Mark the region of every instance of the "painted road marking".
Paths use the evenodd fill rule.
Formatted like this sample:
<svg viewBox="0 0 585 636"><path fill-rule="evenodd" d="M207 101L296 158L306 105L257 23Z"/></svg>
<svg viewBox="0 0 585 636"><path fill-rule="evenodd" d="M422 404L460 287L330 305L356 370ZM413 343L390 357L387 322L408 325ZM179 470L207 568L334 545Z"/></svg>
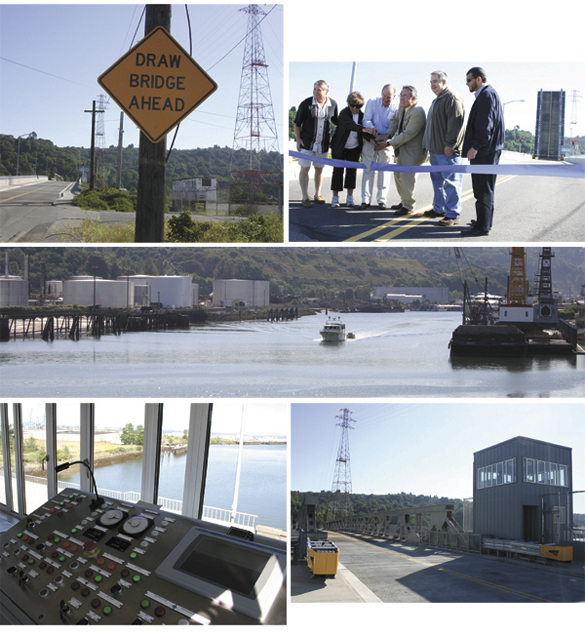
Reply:
<svg viewBox="0 0 585 636"><path fill-rule="evenodd" d="M24 193L8 198L9 199L0 200L0 203L4 203L28 194L44 189L53 184L49 184L44 186L43 186L34 190L28 191Z"/></svg>
<svg viewBox="0 0 585 636"><path fill-rule="evenodd" d="M373 242L386 242L396 237L410 229L416 227L425 221L429 221L433 219L417 213L406 216L398 217L388 222L357 235L344 240L343 242L357 242L362 240L379 232L397 225L408 219L408 224L401 225L389 233L372 239ZM513 175L509 175L501 178L496 181L496 187L517 177ZM462 203L473 198L473 191L469 190L462 193L461 199Z"/></svg>

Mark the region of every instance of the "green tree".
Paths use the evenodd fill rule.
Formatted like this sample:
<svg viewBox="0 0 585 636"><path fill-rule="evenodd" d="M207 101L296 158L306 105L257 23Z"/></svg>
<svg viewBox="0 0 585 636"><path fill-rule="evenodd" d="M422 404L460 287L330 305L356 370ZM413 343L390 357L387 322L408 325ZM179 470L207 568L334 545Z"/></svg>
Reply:
<svg viewBox="0 0 585 636"><path fill-rule="evenodd" d="M127 445L134 444L135 431L133 424L129 423L123 427L122 432L120 437L122 444Z"/></svg>

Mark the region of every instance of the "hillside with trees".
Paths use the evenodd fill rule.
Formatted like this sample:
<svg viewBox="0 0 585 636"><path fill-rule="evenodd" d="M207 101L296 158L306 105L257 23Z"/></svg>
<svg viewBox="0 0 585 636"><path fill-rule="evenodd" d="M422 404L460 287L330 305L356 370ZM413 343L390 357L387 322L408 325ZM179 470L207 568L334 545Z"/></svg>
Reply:
<svg viewBox="0 0 585 636"><path fill-rule="evenodd" d="M18 140L10 135L0 135L0 176L15 175L17 160L19 165L18 173L22 175L46 175L51 178L57 174L67 181L77 181L80 166L90 166L90 149L81 147L57 147L51 141L38 138L34 132L27 137L20 138L20 152L18 152ZM173 180L202 177L217 179L218 188L226 188L229 181L230 165L234 170L243 171L250 169L250 157L248 151L241 149L232 154L232 150L229 146L221 147L216 145L210 148L200 148L184 150L173 149L170 154L166 171L167 191L171 190ZM122 188L129 190L136 189L138 181L139 148L131 144L122 150ZM105 161L105 181L102 185L114 187L117 182L118 147L111 145L102 151ZM262 151L259 158L261 170L282 172L283 159L281 154L273 151L269 153ZM98 153L97 161L98 171L102 161ZM279 193L268 193L273 197ZM104 180L99 176L98 182Z"/></svg>
<svg viewBox="0 0 585 636"><path fill-rule="evenodd" d="M451 504L455 505L453 517L458 524L463 526L463 500L444 497L407 493L377 495L373 494L352 494L351 498L354 514L366 514L383 512L407 508L443 504ZM316 510L317 526L322 527L326 520L328 507L331 496L331 491L307 492L291 491L291 521L294 526L303 501L306 495L316 495L318 499ZM423 514L423 526L425 521Z"/></svg>
<svg viewBox="0 0 585 636"><path fill-rule="evenodd" d="M448 287L453 298L461 297L463 287L461 274L469 281L473 294L483 290L485 276L489 278L490 293L505 295L510 264L509 250L505 248L472 248L463 251L464 258L456 260L452 248L354 248L334 249L322 247L300 248L278 247L253 248L133 247L57 248L30 247L26 248L9 247L9 274L22 276L25 254L29 256L29 277L32 292L40 290L42 276L47 280L64 280L74 275L85 275L113 279L119 276L138 274L159 275L190 275L199 286L201 294L210 294L214 279L243 279L270 280L272 296L315 297L326 299L367 299L375 286L401 286ZM553 262L553 286L567 295L579 296L585 277L584 248L571 247L558 250ZM527 247L527 268L531 282L538 265L538 248Z"/></svg>

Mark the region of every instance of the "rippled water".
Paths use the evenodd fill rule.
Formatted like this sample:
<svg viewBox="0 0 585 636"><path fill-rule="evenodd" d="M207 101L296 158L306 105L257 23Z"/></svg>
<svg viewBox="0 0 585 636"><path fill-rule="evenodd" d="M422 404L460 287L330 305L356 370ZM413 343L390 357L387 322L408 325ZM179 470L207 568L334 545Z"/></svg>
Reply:
<svg viewBox="0 0 585 636"><path fill-rule="evenodd" d="M237 510L244 513L258 515L257 524L280 529L286 529L287 495L287 447L270 445L245 445L243 449L241 475ZM204 505L230 510L232 506L236 473L238 450L238 445L210 445ZM96 468L95 477L99 488L128 492L140 492L141 485L142 459L136 459ZM186 454L180 455L165 454L161 459L159 494L170 499L182 500L183 492ZM60 480L79 483L78 474L67 479L60 475Z"/></svg>
<svg viewBox="0 0 585 636"><path fill-rule="evenodd" d="M125 334L73 342L63 338L47 344L39 339L0 344L1 393L6 397L309 397L583 397L585 393L585 357L513 359L471 359L452 361L449 356L448 345L452 332L461 321L458 313L407 313L400 314L345 314L342 319L357 338L337 344L320 343L319 330L325 322L324 315L310 316L294 321L277 323L253 322L204 325L181 331Z"/></svg>

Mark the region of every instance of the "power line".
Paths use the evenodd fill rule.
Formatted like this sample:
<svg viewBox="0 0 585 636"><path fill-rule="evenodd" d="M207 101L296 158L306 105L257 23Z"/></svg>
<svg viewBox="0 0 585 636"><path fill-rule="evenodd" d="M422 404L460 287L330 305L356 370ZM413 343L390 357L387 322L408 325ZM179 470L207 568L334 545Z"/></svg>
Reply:
<svg viewBox="0 0 585 636"><path fill-rule="evenodd" d="M95 86L89 86L51 73L26 65L4 57L0 56L1 60L35 71L58 79L82 86L88 88L95 88Z"/></svg>

